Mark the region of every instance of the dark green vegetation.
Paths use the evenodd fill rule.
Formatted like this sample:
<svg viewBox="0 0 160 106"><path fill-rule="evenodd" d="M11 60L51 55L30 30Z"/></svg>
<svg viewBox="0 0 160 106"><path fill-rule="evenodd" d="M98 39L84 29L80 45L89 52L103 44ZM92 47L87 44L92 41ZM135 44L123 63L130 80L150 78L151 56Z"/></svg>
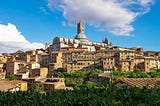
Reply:
<svg viewBox="0 0 160 106"><path fill-rule="evenodd" d="M35 83L34 84L32 90L32 91L37 92L43 92L44 90L44 86L41 82L37 82Z"/></svg>
<svg viewBox="0 0 160 106"><path fill-rule="evenodd" d="M0 92L0 106L53 106L68 106L72 105L97 106L101 105L102 106L159 106L160 102L160 87L155 88L151 89L145 88L139 88L133 87L135 88L130 88L124 87L118 88L111 84L106 85L101 87L96 86L96 84L92 82L87 79L87 76L94 73L102 73L102 71L100 70L94 70L96 71L90 70L92 71L83 71L67 73L65 72L58 72L56 75L59 77L63 77L66 79L65 82L67 86L72 86L76 89L72 90L56 90L51 92L41 93L37 93L43 91L43 87L41 83L35 83L34 87L33 87L32 91L22 92ZM113 72L113 80L115 81L119 79L120 78L159 78L160 76L160 71L158 70L152 69L152 71L148 73L144 72L143 70L135 69L134 71L130 72L123 72L119 70Z"/></svg>
<svg viewBox="0 0 160 106"><path fill-rule="evenodd" d="M92 87L97 85L93 82L89 81L88 82L87 76L91 74L97 73L100 74L104 72L101 70L97 70L99 69L95 70L89 70L85 71L71 72L70 73L64 72L59 72L55 74L59 77L61 77L65 78L65 82L66 86L79 87L85 87L83 86Z"/></svg>
<svg viewBox="0 0 160 106"><path fill-rule="evenodd" d="M15 75L10 75L8 78L8 80L12 81L10 80L16 80L16 76Z"/></svg>
<svg viewBox="0 0 160 106"><path fill-rule="evenodd" d="M113 72L113 81L116 81L120 79L121 78L160 78L160 70L156 70L154 67L152 70L151 68L151 72L148 72L148 73L143 70L137 69L136 69L133 71L124 72L121 70L117 70Z"/></svg>
<svg viewBox="0 0 160 106"><path fill-rule="evenodd" d="M99 74L103 73L103 71L98 69L94 70L89 70L85 71L71 72L58 72L55 74L59 77L66 77L64 78L73 77L79 77L83 78L87 76L89 74L99 73Z"/></svg>
<svg viewBox="0 0 160 106"><path fill-rule="evenodd" d="M159 106L160 102L160 88L149 89L145 88L128 88L126 87L122 88L118 88L114 86L110 85L110 86L95 88L97 87L93 87L87 88L89 87L84 87L77 89L70 91L72 90L60 90L49 92L48 92L45 94L43 94L36 92L29 91L25 92L13 92L15 93L7 92L0 92L0 106L48 106L64 106L73 105L96 106L100 105L107 106Z"/></svg>
<svg viewBox="0 0 160 106"><path fill-rule="evenodd" d="M99 69L95 70L81 71L68 73L66 72L57 72L56 75L57 77L61 77L65 78L65 82L66 86L79 87L85 86L89 87L92 86L96 86L96 84L92 82L88 81L87 76L91 74L97 73L100 74L104 72L102 70L98 70ZM113 72L112 80L113 82L117 81L122 78L160 78L160 70L158 70L155 68L153 68L150 73L149 71L148 73L143 70L137 69L136 69L133 71L131 71L125 72L121 70L117 70Z"/></svg>

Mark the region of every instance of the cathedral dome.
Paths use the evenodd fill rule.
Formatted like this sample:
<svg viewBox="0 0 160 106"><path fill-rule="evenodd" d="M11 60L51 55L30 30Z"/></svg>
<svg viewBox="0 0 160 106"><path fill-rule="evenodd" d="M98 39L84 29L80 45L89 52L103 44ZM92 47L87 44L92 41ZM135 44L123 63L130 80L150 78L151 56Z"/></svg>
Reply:
<svg viewBox="0 0 160 106"><path fill-rule="evenodd" d="M75 38L76 39L77 39L83 42L88 42L88 40L85 34L84 28L84 24L82 20L78 23L77 24L77 34Z"/></svg>
<svg viewBox="0 0 160 106"><path fill-rule="evenodd" d="M88 38L84 35L86 34L80 33L76 35L75 39L86 39Z"/></svg>

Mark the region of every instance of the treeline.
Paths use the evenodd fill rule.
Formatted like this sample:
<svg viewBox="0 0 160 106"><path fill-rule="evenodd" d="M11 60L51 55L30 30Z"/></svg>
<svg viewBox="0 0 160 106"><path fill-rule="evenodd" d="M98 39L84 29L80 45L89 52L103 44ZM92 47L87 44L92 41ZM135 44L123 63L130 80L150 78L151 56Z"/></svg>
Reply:
<svg viewBox="0 0 160 106"><path fill-rule="evenodd" d="M103 73L103 71L98 69L94 70L86 70L74 72L57 72L55 75L58 77L68 78L69 77L79 77L83 78L87 76L89 74L98 73L99 74Z"/></svg>
<svg viewBox="0 0 160 106"><path fill-rule="evenodd" d="M36 92L29 91L25 92L13 92L15 93L7 92L0 92L0 106L70 106L72 105L95 106L99 105L104 106L159 106L160 102L160 88L149 89L145 88L129 88L125 87L121 88L118 88L112 85L108 85L107 87L82 87L78 89L70 90L58 90L50 92L45 92L47 93L43 94Z"/></svg>
<svg viewBox="0 0 160 106"><path fill-rule="evenodd" d="M56 75L56 77L61 77L65 78L65 82L66 86L79 87L86 86L90 87L92 86L96 86L96 83L92 82L88 80L88 75L96 73L99 74L103 73L103 71L98 69L96 70L88 70L84 71L72 72L58 72L54 75ZM133 71L129 71L125 72L121 70L115 70L112 74L112 81L115 82L122 78L160 78L160 70L157 70L156 68L152 68L150 72L145 72L145 71L140 69L136 69Z"/></svg>
<svg viewBox="0 0 160 106"><path fill-rule="evenodd" d="M57 77L61 77L65 78L65 85L68 86L76 88L83 87L92 87L96 86L96 83L92 82L88 80L88 75L96 73L99 74L103 73L103 71L98 69L94 70L87 70L83 71L71 72L57 72L56 75Z"/></svg>
<svg viewBox="0 0 160 106"><path fill-rule="evenodd" d="M116 81L121 78L160 78L160 70L153 68L152 68L150 72L145 72L145 71L140 69L136 69L133 71L131 71L125 72L121 70L117 70L113 72L113 80Z"/></svg>

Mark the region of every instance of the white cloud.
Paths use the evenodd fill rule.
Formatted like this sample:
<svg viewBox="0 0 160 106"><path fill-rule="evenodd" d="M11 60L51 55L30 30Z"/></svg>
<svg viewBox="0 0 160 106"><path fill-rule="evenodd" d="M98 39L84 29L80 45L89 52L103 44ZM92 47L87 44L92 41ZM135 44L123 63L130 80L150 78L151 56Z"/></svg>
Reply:
<svg viewBox="0 0 160 106"><path fill-rule="evenodd" d="M74 24L80 19L82 19L89 24L114 34L117 35L126 35L126 36L130 35L131 32L134 31L134 27L132 26L132 22L134 22L137 16L143 15L144 14L148 12L151 4L153 4L154 0L48 0L48 7L52 9L56 9L61 11L63 12L63 16L71 23Z"/></svg>
<svg viewBox="0 0 160 106"><path fill-rule="evenodd" d="M155 2L152 0L137 0L142 4L140 5L146 6L153 3Z"/></svg>
<svg viewBox="0 0 160 106"><path fill-rule="evenodd" d="M44 48L44 45L42 43L38 43L34 42L35 43L31 43L28 41L26 39L21 33L22 32L19 32L15 25L14 25L10 23L7 24L9 25L6 25L0 24L0 53L9 53L14 52L18 50L31 50L40 48Z"/></svg>

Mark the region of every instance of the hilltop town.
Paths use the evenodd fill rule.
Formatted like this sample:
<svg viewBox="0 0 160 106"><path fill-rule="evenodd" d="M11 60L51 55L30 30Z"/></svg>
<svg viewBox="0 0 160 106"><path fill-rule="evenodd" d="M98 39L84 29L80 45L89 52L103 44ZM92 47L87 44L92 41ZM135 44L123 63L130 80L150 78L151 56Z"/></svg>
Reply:
<svg viewBox="0 0 160 106"><path fill-rule="evenodd" d="M25 91L32 88L35 82L40 82L44 84L45 91L48 91L56 89L74 89L66 86L64 82L65 79L54 76L59 72L67 72L65 73L84 71L90 70L94 70L98 69L104 72L100 75L94 74L89 77L93 82L95 77L97 78L102 76L111 74L119 69L123 72L131 72L137 69L143 70L150 73L153 68L157 70L160 69L160 52L150 51L143 51L143 48L125 48L114 45L110 40L106 38L101 42L92 42L88 40L85 34L85 30L84 23L82 20L77 23L77 33L75 38L67 38L55 37L51 44L46 43L45 49L39 49L27 51L20 50L14 53L6 54L0 54L0 80L1 78L0 84L4 84L5 86L1 86L0 89L5 91L9 90L13 91L21 89ZM9 81L5 80L14 76L16 80ZM99 84L100 83L107 80L100 80ZM130 82L134 81L134 78Z"/></svg>

